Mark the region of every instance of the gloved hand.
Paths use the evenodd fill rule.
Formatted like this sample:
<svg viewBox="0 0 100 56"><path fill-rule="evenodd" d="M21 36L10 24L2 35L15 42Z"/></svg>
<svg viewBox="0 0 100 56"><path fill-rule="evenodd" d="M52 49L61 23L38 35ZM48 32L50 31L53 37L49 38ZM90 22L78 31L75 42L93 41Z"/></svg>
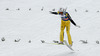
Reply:
<svg viewBox="0 0 100 56"><path fill-rule="evenodd" d="M50 13L52 12L50 11L49 11Z"/></svg>
<svg viewBox="0 0 100 56"><path fill-rule="evenodd" d="M54 13L52 11L48 11L52 14Z"/></svg>
<svg viewBox="0 0 100 56"><path fill-rule="evenodd" d="M76 27L80 28L79 24L78 26L77 24Z"/></svg>

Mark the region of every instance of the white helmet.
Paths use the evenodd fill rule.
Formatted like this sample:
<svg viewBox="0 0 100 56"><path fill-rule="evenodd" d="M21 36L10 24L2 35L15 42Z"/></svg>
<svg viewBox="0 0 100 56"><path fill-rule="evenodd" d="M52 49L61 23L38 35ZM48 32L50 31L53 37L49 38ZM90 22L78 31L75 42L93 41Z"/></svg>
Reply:
<svg viewBox="0 0 100 56"><path fill-rule="evenodd" d="M63 12L64 15L66 12L66 10L67 9L61 8L60 7L59 12Z"/></svg>

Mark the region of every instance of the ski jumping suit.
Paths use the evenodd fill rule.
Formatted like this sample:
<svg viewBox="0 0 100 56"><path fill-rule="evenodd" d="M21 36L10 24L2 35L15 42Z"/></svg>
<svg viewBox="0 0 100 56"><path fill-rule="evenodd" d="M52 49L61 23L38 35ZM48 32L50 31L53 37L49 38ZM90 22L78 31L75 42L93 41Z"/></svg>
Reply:
<svg viewBox="0 0 100 56"><path fill-rule="evenodd" d="M61 28L60 37L60 41L63 42L64 36L64 30L66 26L67 37L68 35L68 41L71 46L72 44L72 42L70 32L70 22L76 26L76 23L73 21L68 12L63 13L63 14L62 16L60 12L51 12L51 14L60 15L61 15Z"/></svg>

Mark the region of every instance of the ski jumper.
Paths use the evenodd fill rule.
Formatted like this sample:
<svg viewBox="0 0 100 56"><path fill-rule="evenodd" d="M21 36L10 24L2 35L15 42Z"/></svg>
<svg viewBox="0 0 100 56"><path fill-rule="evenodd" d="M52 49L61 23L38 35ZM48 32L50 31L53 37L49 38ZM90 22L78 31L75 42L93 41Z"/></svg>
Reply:
<svg viewBox="0 0 100 56"><path fill-rule="evenodd" d="M64 30L66 26L66 30L68 38L68 42L71 46L72 45L72 41L70 33L70 22L76 26L76 23L73 21L68 12L63 13L63 14L60 12L52 12L50 13L54 14L58 15L56 14L61 15L61 26L60 39L61 42L64 42Z"/></svg>

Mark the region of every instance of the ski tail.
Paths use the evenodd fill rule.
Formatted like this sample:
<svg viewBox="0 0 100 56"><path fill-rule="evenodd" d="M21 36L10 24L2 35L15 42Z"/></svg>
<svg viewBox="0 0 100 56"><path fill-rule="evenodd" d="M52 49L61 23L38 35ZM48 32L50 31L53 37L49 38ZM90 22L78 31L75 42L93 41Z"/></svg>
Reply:
<svg viewBox="0 0 100 56"><path fill-rule="evenodd" d="M68 44L66 40L64 40L65 45L71 50L74 51L70 45Z"/></svg>

